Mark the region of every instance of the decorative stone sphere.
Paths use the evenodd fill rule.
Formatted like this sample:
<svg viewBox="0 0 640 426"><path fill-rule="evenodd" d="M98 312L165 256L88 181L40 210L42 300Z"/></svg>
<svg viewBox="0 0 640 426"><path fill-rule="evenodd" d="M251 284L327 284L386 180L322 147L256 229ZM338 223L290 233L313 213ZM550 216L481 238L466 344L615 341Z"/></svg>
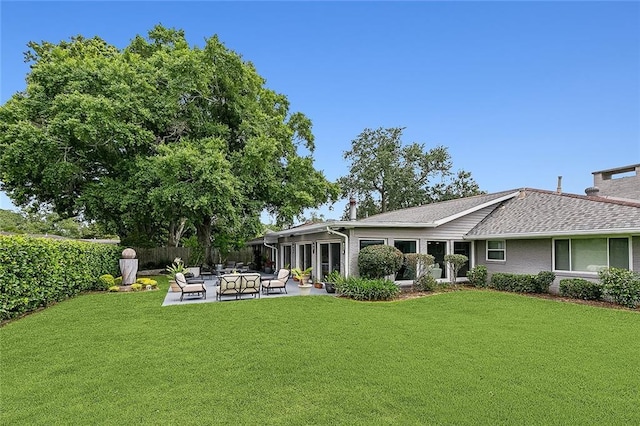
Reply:
<svg viewBox="0 0 640 426"><path fill-rule="evenodd" d="M125 259L135 259L136 257L136 253L134 249L130 248L127 248L123 250L122 254L122 258Z"/></svg>

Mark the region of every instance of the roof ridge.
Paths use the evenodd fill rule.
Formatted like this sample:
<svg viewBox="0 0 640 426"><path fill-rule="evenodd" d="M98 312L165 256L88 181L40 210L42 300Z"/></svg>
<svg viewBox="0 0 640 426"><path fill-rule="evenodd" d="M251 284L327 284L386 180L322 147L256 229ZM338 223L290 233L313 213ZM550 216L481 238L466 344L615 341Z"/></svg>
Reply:
<svg viewBox="0 0 640 426"><path fill-rule="evenodd" d="M422 208L433 205L438 204L440 205L448 203L458 202L461 200L467 200L480 197L493 196L498 196L504 194L513 193L519 191L518 189L513 189L511 190L507 190L489 193L480 194L471 196L463 197L440 201L435 201L428 203L423 204L416 206L407 207L383 212L360 219L369 219L374 218L377 216L384 215L400 211L407 211Z"/></svg>
<svg viewBox="0 0 640 426"><path fill-rule="evenodd" d="M600 202L620 205L632 207L640 207L640 201L636 202L609 198L597 196L590 196L578 194L568 193L559 193L556 191L547 190L532 188L522 188L521 191L525 191L536 192L544 194L566 197L585 200L590 201Z"/></svg>

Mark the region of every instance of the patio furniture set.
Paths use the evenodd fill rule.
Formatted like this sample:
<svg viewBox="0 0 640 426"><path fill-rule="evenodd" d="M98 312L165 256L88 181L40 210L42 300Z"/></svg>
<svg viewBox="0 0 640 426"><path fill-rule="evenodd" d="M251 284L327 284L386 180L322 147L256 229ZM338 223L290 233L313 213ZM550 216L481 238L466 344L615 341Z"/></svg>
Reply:
<svg viewBox="0 0 640 426"><path fill-rule="evenodd" d="M243 295L251 295L260 298L261 294L269 295L272 291L276 290L287 293L286 284L290 275L290 271L286 269L280 269L276 277L270 276L262 276L258 273L253 272L249 273L233 273L220 275L216 287L216 300L222 300L222 296L233 296L236 300L241 299ZM176 283L181 291L180 301L182 301L185 295L194 295L206 299L206 291L205 280L199 277L193 278L186 278L183 273L177 273L175 277Z"/></svg>

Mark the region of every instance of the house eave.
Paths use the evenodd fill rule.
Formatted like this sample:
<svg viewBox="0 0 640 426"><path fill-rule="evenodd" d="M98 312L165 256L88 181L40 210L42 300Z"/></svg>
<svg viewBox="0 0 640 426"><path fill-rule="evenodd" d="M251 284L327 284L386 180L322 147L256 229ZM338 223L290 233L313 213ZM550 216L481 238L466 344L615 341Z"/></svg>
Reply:
<svg viewBox="0 0 640 426"><path fill-rule="evenodd" d="M600 229L578 230L554 231L534 232L512 233L485 234L483 235L467 235L463 237L466 240L484 240L507 239L525 239L550 238L568 236L585 236L608 235L617 235L640 236L640 228L618 228L616 229Z"/></svg>
<svg viewBox="0 0 640 426"><path fill-rule="evenodd" d="M488 207L502 202L515 197L520 194L520 191L517 191L484 203L468 209L446 217L436 221L434 223L435 226L439 226L447 223L470 214Z"/></svg>

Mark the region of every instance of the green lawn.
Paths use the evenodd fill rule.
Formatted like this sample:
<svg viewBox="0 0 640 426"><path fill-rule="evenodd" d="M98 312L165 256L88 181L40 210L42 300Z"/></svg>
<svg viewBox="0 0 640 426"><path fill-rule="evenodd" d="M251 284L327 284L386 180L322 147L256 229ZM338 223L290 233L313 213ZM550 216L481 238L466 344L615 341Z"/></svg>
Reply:
<svg viewBox="0 0 640 426"><path fill-rule="evenodd" d="M400 302L364 303L329 297L296 297L160 307L168 284L164 279L160 291L131 294L94 294L80 296L0 328L1 360L0 424L429 424L640 424L640 313L599 308L486 291L460 291Z"/></svg>

